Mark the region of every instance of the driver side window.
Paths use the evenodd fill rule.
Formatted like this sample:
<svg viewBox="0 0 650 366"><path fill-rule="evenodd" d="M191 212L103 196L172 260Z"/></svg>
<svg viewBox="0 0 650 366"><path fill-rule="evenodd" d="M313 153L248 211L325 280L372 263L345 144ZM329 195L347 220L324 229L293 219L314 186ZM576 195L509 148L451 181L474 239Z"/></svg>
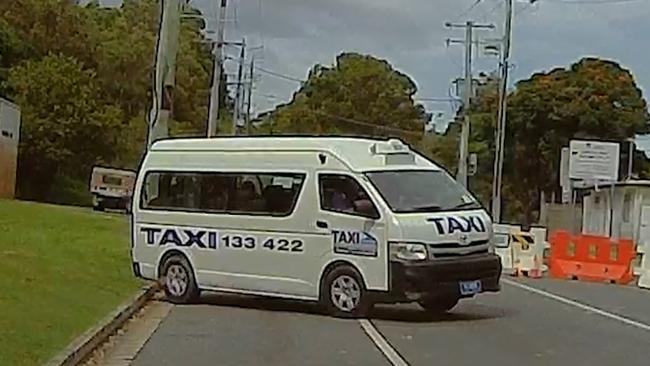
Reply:
<svg viewBox="0 0 650 366"><path fill-rule="evenodd" d="M319 177L319 184L320 204L322 210L346 214L375 219L379 219L379 214L377 209L367 193L355 179L349 176L334 174L321 174Z"/></svg>

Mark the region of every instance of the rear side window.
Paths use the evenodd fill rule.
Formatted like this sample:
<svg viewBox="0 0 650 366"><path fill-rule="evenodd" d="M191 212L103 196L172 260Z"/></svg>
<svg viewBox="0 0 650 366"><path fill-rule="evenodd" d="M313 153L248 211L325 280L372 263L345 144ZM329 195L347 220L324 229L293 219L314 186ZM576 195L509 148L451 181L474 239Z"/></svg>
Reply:
<svg viewBox="0 0 650 366"><path fill-rule="evenodd" d="M113 185L118 186L122 185L122 179L118 177L106 175L103 175L102 178L102 182L105 184Z"/></svg>
<svg viewBox="0 0 650 366"><path fill-rule="evenodd" d="M159 210L254 215L287 216L294 211L306 174L286 173L202 173L176 172L151 172L146 175L141 198L141 209Z"/></svg>

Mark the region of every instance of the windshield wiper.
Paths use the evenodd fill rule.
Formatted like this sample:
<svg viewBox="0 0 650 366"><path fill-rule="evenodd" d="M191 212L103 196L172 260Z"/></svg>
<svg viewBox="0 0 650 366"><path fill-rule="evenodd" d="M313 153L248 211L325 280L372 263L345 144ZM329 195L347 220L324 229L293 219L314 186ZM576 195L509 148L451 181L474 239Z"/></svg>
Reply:
<svg viewBox="0 0 650 366"><path fill-rule="evenodd" d="M437 205L424 205L426 206L421 206L411 207L402 211L406 212L421 212L434 211L438 211L442 209L442 207Z"/></svg>
<svg viewBox="0 0 650 366"><path fill-rule="evenodd" d="M454 209L466 208L472 206L476 206L481 207L479 206L478 206L477 202L464 202L454 207Z"/></svg>

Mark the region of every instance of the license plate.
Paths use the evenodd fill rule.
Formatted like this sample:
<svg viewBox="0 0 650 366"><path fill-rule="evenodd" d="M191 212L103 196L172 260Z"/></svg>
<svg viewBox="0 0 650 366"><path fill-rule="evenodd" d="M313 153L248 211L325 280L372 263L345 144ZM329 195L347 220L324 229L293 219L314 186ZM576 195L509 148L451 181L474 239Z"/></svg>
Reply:
<svg viewBox="0 0 650 366"><path fill-rule="evenodd" d="M465 296L466 295L472 295L480 293L482 289L482 284L480 280L477 280L473 281L464 281L460 282L460 291L461 295Z"/></svg>

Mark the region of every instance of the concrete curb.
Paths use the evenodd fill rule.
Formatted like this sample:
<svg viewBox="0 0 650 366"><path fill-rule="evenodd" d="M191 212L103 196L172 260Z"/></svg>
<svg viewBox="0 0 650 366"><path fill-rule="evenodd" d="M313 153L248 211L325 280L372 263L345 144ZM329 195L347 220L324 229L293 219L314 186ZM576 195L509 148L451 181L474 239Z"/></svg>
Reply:
<svg viewBox="0 0 650 366"><path fill-rule="evenodd" d="M97 325L80 336L61 352L44 364L44 366L69 366L76 365L85 360L96 348L102 344L113 334L132 316L148 302L159 289L158 283L154 283L138 292L131 300L121 305L109 315L96 324Z"/></svg>

